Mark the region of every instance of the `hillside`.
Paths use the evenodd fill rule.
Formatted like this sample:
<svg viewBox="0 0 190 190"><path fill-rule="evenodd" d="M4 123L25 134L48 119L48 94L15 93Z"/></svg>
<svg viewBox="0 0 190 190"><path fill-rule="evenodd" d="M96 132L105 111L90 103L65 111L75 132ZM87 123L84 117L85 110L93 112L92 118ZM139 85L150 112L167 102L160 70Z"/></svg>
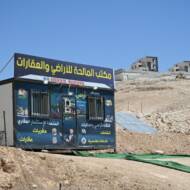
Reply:
<svg viewBox="0 0 190 190"><path fill-rule="evenodd" d="M190 81L188 80L144 80L139 80L135 81L117 82L116 105L116 111L130 112L131 113L136 114L137 118L140 118L157 129L158 131L155 135L150 135L130 132L126 130L118 129L118 151L141 152L153 152L156 150L161 150L167 153L171 154L182 153L186 153L190 154L190 103L189 99L190 91Z"/></svg>
<svg viewBox="0 0 190 190"><path fill-rule="evenodd" d="M69 156L52 154L42 153L27 152L19 149L0 147L0 190L7 190L11 189L16 190L30 190L34 189L43 190L60 190L59 185L60 183L62 186L61 190L65 189L70 190L96 190L103 189L107 190L114 189L148 190L153 189L172 189L170 190L188 189L190 185L190 179L189 181L190 174L174 170L143 163L131 161L123 160L89 158ZM190 160L184 160L185 164L190 164Z"/></svg>
<svg viewBox="0 0 190 190"><path fill-rule="evenodd" d="M190 113L189 115L190 107L190 103L189 99L190 91L190 80L164 80L156 81L133 81L119 82L117 83L116 104L116 111L128 111L136 113L138 116L142 117L154 126L154 127L159 129L159 131L175 132L179 132L189 134L190 132Z"/></svg>

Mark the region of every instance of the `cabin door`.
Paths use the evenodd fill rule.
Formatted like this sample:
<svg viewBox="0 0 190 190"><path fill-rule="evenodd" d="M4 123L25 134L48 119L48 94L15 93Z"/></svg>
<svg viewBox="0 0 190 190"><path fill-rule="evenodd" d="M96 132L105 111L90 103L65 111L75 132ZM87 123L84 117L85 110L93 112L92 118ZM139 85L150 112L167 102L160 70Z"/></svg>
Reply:
<svg viewBox="0 0 190 190"><path fill-rule="evenodd" d="M76 146L76 135L77 131L76 116L76 104L75 97L71 96L63 96L62 99L62 118L63 136L63 142L65 147L72 148Z"/></svg>

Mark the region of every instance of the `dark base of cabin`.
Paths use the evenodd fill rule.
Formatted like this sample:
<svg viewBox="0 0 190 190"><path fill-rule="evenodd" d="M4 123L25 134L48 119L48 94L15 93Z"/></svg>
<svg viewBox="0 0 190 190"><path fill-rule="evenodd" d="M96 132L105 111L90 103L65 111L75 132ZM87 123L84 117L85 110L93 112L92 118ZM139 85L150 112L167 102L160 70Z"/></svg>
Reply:
<svg viewBox="0 0 190 190"><path fill-rule="evenodd" d="M18 147L16 148L20 148L24 150L29 151L41 152L55 154L72 154L73 156L75 150L76 151L96 151L101 150L101 151L103 150L107 152L115 153L117 152L115 147L111 146L106 146L108 147L103 146L95 147L79 147L81 148L77 147L73 148L57 147L52 148L52 147L50 148L49 146L45 146L40 148L39 146L37 146L30 148L22 147Z"/></svg>

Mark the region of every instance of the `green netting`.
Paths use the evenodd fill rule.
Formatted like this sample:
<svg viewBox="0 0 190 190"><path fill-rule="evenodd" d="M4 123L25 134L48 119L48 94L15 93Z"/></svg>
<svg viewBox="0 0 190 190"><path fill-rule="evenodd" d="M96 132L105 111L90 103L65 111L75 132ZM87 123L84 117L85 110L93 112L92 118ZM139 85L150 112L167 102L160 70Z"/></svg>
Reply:
<svg viewBox="0 0 190 190"><path fill-rule="evenodd" d="M74 154L78 156L90 157L105 158L120 159L124 159L136 161L141 162L148 163L156 165L173 169L185 172L190 173L190 166L178 163L179 162L170 161L166 161L161 159L176 158L182 158L189 157L190 159L190 155L172 155L154 154L136 154L118 153L119 154L113 153L92 153L84 151L74 151Z"/></svg>

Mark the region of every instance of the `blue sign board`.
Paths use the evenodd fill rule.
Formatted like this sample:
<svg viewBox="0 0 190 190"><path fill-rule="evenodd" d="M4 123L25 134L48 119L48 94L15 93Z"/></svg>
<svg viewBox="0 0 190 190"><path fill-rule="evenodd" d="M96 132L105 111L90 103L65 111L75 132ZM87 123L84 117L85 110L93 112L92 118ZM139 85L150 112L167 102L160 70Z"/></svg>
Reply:
<svg viewBox="0 0 190 190"><path fill-rule="evenodd" d="M16 77L23 76L31 74L36 75L52 77L67 79L80 81L89 82L101 83L106 85L113 89L114 88L113 69L102 67L91 66L91 65L78 64L70 62L56 60L39 57L28 55L15 53L15 61L14 76Z"/></svg>

